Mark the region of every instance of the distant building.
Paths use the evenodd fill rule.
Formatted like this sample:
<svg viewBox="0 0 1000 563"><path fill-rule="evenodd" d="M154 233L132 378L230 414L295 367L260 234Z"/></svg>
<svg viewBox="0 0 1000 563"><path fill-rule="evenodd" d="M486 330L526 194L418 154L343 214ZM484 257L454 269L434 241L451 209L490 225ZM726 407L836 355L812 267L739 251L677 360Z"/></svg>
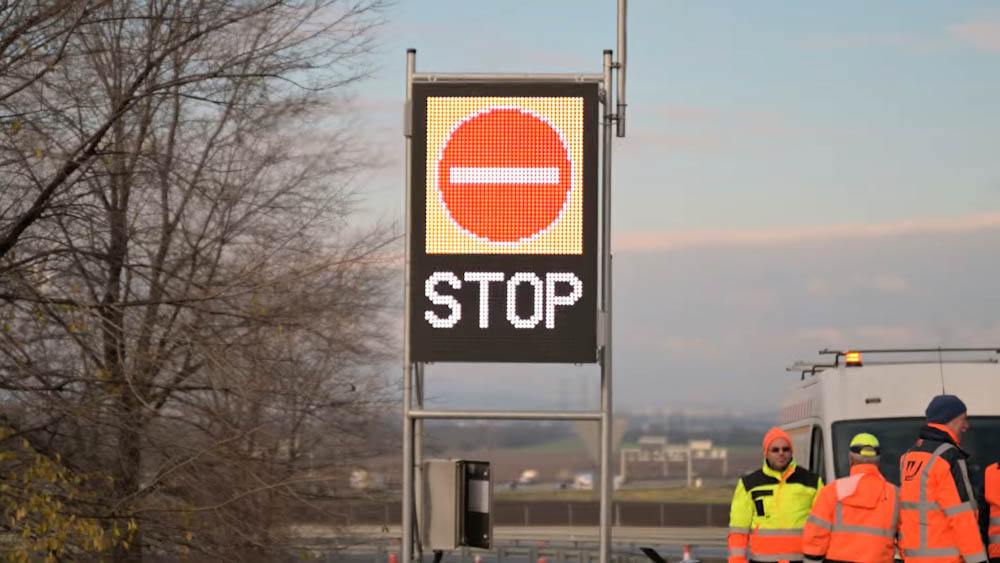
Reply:
<svg viewBox="0 0 1000 563"><path fill-rule="evenodd" d="M365 469L354 469L351 473L349 480L350 488L357 490L368 490L385 489L388 484L388 478L384 473L378 472L371 472Z"/></svg>
<svg viewBox="0 0 1000 563"><path fill-rule="evenodd" d="M728 473L728 449L719 447L713 447L711 440L691 440L686 444L670 444L665 436L642 436L635 447L624 447L620 449L620 474L624 482L648 480L662 480L672 478L685 477L689 487L695 476L725 477Z"/></svg>

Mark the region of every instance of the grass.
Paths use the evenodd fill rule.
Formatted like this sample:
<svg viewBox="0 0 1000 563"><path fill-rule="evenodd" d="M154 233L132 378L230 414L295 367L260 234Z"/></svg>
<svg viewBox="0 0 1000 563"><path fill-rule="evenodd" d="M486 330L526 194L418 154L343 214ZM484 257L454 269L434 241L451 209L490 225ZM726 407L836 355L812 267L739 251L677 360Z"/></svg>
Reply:
<svg viewBox="0 0 1000 563"><path fill-rule="evenodd" d="M586 447L579 436L569 436L558 440L530 445L519 448L513 448L519 452L538 452L561 453L576 451L584 451Z"/></svg>
<svg viewBox="0 0 1000 563"><path fill-rule="evenodd" d="M638 502L701 503L727 504L731 501L733 493L733 487L711 487L697 488L675 487L663 487L661 488L650 488L620 489L613 492L613 500L620 501ZM499 500L556 501L595 501L599 499L599 492L595 490L554 490L542 491L534 490L522 491L514 490L512 491L496 491L495 498Z"/></svg>

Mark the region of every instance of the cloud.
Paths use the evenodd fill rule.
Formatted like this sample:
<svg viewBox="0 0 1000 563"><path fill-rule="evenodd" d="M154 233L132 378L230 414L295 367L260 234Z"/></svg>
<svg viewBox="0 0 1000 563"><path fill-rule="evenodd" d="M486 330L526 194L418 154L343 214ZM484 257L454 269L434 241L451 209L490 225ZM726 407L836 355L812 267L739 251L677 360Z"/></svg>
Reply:
<svg viewBox="0 0 1000 563"><path fill-rule="evenodd" d="M1000 20L974 20L948 26L943 33L925 37L896 33L866 33L827 35L809 37L806 41L808 46L819 49L865 49L875 47L897 48L912 53L931 53L955 49L955 41L988 52L1000 52Z"/></svg>
<svg viewBox="0 0 1000 563"><path fill-rule="evenodd" d="M711 230L707 229L669 230L625 233L616 237L614 247L616 251L646 252L710 246L716 247L739 246L765 246L807 241L825 241L841 239L858 239L892 237L914 234L935 234L960 233L1000 229L1000 213L987 213L944 219L919 219L880 223L820 225L815 226L782 228L767 228L736 230ZM882 286L892 285L893 280L882 280Z"/></svg>
<svg viewBox="0 0 1000 563"><path fill-rule="evenodd" d="M653 111L654 114L667 120L676 123L691 122L702 123L708 121L717 121L724 117L719 109L700 106L681 105L668 103L662 105Z"/></svg>
<svg viewBox="0 0 1000 563"><path fill-rule="evenodd" d="M871 288L886 293L902 293L910 291L910 286L903 278L893 275L880 274L868 278L864 278L860 281Z"/></svg>
<svg viewBox="0 0 1000 563"><path fill-rule="evenodd" d="M897 275L885 274L854 274L848 277L839 279L831 279L827 277L814 277L809 279L806 285L807 293L811 295L828 295L838 291L872 290L879 293L892 294L900 294L912 291L910 284L903 278Z"/></svg>
<svg viewBox="0 0 1000 563"><path fill-rule="evenodd" d="M806 43L814 48L825 49L856 49L874 46L886 46L901 47L913 41L913 39L905 35L901 34L857 33L837 34L813 36L806 38Z"/></svg>
<svg viewBox="0 0 1000 563"><path fill-rule="evenodd" d="M990 52L1000 52L1000 21L972 21L950 26L947 31L953 37L964 43L971 45L979 49Z"/></svg>
<svg viewBox="0 0 1000 563"><path fill-rule="evenodd" d="M1000 340L1000 324L996 324L955 321L954 322L926 324L913 323L883 324L864 324L852 326L817 326L798 329L791 333L791 339L806 343L821 343L830 349L844 350L859 346L870 349L884 349L924 347L995 347Z"/></svg>
<svg viewBox="0 0 1000 563"><path fill-rule="evenodd" d="M753 288L738 288L728 295L728 301L738 309L749 311L758 311L772 308L779 300L779 296L777 292L771 289Z"/></svg>
<svg viewBox="0 0 1000 563"><path fill-rule="evenodd" d="M724 137L710 132L682 133L648 129L631 131L621 146L635 152L633 149L660 151L664 150L702 152L716 152L723 148L726 144Z"/></svg>
<svg viewBox="0 0 1000 563"><path fill-rule="evenodd" d="M806 45L811 48L823 50L849 50L879 48L890 48L916 54L932 53L947 50L952 47L947 39L941 36L925 37L896 33L853 33L847 34L820 35L809 37L805 40Z"/></svg>
<svg viewBox="0 0 1000 563"><path fill-rule="evenodd" d="M715 352L715 345L708 340L703 338L676 336L669 336L663 338L657 342L658 348L662 351L677 353L684 353L703 356L708 356Z"/></svg>
<svg viewBox="0 0 1000 563"><path fill-rule="evenodd" d="M764 107L745 109L670 104L648 107L640 107L628 114L630 129L629 135L623 141L622 146L630 155L640 151L660 151L667 149L674 151L709 152L740 150L755 150L762 147L762 139L785 141L803 136L816 136L830 132L790 122L781 112Z"/></svg>

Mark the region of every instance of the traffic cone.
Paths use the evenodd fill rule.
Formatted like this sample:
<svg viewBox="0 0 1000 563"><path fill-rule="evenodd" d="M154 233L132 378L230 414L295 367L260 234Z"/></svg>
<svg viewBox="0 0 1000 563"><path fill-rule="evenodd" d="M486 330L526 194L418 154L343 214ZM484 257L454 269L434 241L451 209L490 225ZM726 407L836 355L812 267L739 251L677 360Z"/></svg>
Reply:
<svg viewBox="0 0 1000 563"><path fill-rule="evenodd" d="M700 561L693 557L690 547L690 545L685 544L683 548L682 558L681 563L697 563Z"/></svg>
<svg viewBox="0 0 1000 563"><path fill-rule="evenodd" d="M474 563L482 563L482 559L481 555L477 554L476 554L474 558Z"/></svg>
<svg viewBox="0 0 1000 563"><path fill-rule="evenodd" d="M389 553L388 555L388 559L387 563L398 563L397 555L394 553Z"/></svg>
<svg viewBox="0 0 1000 563"><path fill-rule="evenodd" d="M544 557L540 556L537 561L537 563L546 563L546 559Z"/></svg>

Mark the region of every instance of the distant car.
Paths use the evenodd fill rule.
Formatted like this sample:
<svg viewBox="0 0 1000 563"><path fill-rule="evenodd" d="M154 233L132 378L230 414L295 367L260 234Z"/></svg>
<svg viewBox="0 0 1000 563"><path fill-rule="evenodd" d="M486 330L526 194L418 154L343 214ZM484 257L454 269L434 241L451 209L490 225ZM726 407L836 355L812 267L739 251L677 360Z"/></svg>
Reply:
<svg viewBox="0 0 1000 563"><path fill-rule="evenodd" d="M533 469L525 469L518 478L517 481L518 484L526 485L536 483L539 475L537 470Z"/></svg>
<svg viewBox="0 0 1000 563"><path fill-rule="evenodd" d="M592 490L594 486L594 476L592 472L582 472L575 475L573 483L573 488L579 490Z"/></svg>

